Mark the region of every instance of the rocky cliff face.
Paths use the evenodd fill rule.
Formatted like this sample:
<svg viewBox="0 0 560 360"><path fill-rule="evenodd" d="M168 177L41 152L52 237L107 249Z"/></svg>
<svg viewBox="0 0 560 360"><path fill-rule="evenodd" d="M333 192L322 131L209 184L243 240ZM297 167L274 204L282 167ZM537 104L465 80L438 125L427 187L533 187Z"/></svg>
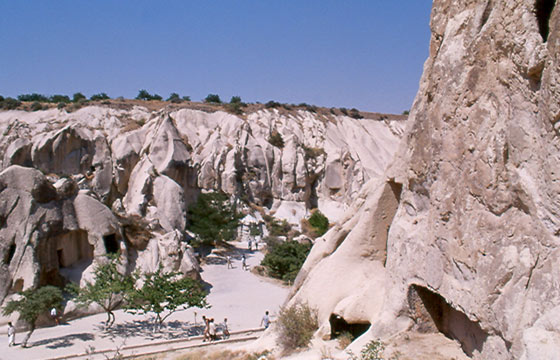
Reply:
<svg viewBox="0 0 560 360"><path fill-rule="evenodd" d="M374 337L396 339L401 332L442 334L458 342L466 356L481 359L551 359L557 357L560 346L560 289L558 264L560 259L559 175L560 65L560 8L552 1L519 0L511 1L475 0L463 1L435 0L432 9L430 53L410 118L410 126L393 165L386 175L385 185L380 183L362 195L344 220L316 244L297 281L292 301L306 300L319 308L323 334L328 334L338 323L332 319L341 316L348 324L372 324L360 341ZM323 292L334 289L334 296L324 297Z"/></svg>
<svg viewBox="0 0 560 360"><path fill-rule="evenodd" d="M0 277L0 300L16 291L45 284L61 284L69 279L84 281L90 278L93 263L103 254L121 251L125 270L153 271L161 264L167 270L178 270L196 277L198 268L186 236L188 227L187 208L202 190L223 190L239 201L259 205L268 212L297 225L310 209L319 207L332 221L336 220L365 182L381 175L393 155L404 126L404 121L390 120L354 119L346 116L320 115L301 110L281 113L277 110L262 110L240 117L223 112L207 112L185 108L150 111L143 107L121 110L105 106L92 106L70 113L55 109L35 112L13 111L0 112L0 162L0 251L2 271Z"/></svg>

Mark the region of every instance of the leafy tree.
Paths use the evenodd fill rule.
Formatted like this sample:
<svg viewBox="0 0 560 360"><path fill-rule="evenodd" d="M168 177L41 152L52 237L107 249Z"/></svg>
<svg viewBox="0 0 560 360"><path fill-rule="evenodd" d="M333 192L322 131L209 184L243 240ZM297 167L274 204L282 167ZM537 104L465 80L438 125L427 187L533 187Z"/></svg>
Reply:
<svg viewBox="0 0 560 360"><path fill-rule="evenodd" d="M145 314L150 313L156 314L154 325L154 329L159 328L168 317L176 311L192 307L206 308L208 305L206 299L207 294L198 282L190 278L179 278L182 274L175 272L164 273L161 265L155 273L146 273L143 277L143 284L141 288L130 291L127 296L126 312Z"/></svg>
<svg viewBox="0 0 560 360"><path fill-rule="evenodd" d="M13 98L9 97L3 100L1 104L2 109L9 110L17 109L21 104L21 102Z"/></svg>
<svg viewBox="0 0 560 360"><path fill-rule="evenodd" d="M0 102L3 102L4 101L4 97L0 95Z"/></svg>
<svg viewBox="0 0 560 360"><path fill-rule="evenodd" d="M55 103L59 103L61 102L66 103L70 103L71 102L69 97L66 95L55 94L50 97L49 98L49 102Z"/></svg>
<svg viewBox="0 0 560 360"><path fill-rule="evenodd" d="M149 100L147 101L156 100L162 100L162 98L160 95L154 94L153 95L148 92L147 90L143 89L139 91L139 92L135 99L140 100Z"/></svg>
<svg viewBox="0 0 560 360"><path fill-rule="evenodd" d="M173 103L179 103L183 101L180 97L178 93L171 93L169 97L166 101L169 101Z"/></svg>
<svg viewBox="0 0 560 360"><path fill-rule="evenodd" d="M102 92L102 93L95 94L90 97L90 100L94 101L101 100L109 100L110 98L107 94Z"/></svg>
<svg viewBox="0 0 560 360"><path fill-rule="evenodd" d="M87 99L85 95L84 95L80 92L78 92L73 94L72 102L74 102L75 103L80 101L81 100L85 100Z"/></svg>
<svg viewBox="0 0 560 360"><path fill-rule="evenodd" d="M68 291L75 296L76 303L83 306L87 306L93 303L97 303L107 314L106 326L109 327L114 323L115 317L113 312L121 303L124 295L132 290L135 281L135 277L122 274L118 270L119 263L118 254L107 256L107 261L102 264L97 264L94 271L94 283L88 283L82 288L73 283L68 286Z"/></svg>
<svg viewBox="0 0 560 360"><path fill-rule="evenodd" d="M321 236L327 232L329 225L329 221L327 217L318 210L315 210L308 220L310 225L312 226L317 233L318 236Z"/></svg>
<svg viewBox="0 0 560 360"><path fill-rule="evenodd" d="M230 100L230 104L242 104L241 97L239 96L232 96L232 98Z"/></svg>
<svg viewBox="0 0 560 360"><path fill-rule="evenodd" d="M236 211L235 207L231 204L226 194L222 192L201 193L196 202L190 207L188 211L190 223L190 230L196 234L200 243L195 245L214 245L217 243L229 241L235 238L240 216Z"/></svg>
<svg viewBox="0 0 560 360"><path fill-rule="evenodd" d="M268 252L261 263L261 265L266 267L272 277L278 278L288 282L293 281L296 277L308 254L311 248L311 244L302 244L295 241L291 240L285 242L273 243Z"/></svg>
<svg viewBox="0 0 560 360"><path fill-rule="evenodd" d="M222 102L219 96L220 95L214 94L209 94L204 100L204 102L209 103L216 103L220 104Z"/></svg>
<svg viewBox="0 0 560 360"><path fill-rule="evenodd" d="M17 300L10 300L3 309L3 314L6 316L11 314L16 311L20 314L20 318L26 322L30 326L30 330L22 342L22 346L26 348L29 339L36 327L36 321L40 315L47 312L54 307L60 307L63 300L62 291L58 288L50 285L46 285L37 289L31 289L18 293L21 297Z"/></svg>
<svg viewBox="0 0 560 360"><path fill-rule="evenodd" d="M49 98L43 95L37 93L34 93L30 94L22 94L17 96L18 101L33 102L49 102Z"/></svg>

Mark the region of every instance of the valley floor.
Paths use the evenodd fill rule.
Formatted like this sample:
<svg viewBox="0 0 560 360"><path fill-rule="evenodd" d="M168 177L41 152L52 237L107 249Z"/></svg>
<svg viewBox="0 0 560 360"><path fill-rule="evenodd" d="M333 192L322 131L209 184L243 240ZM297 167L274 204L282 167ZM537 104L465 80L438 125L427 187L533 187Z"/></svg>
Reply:
<svg viewBox="0 0 560 360"><path fill-rule="evenodd" d="M69 321L58 326L37 329L31 336L29 348L16 347L8 347L7 336L0 337L0 359L52 359L74 354L83 354L89 351L121 348L153 342L157 342L200 335L203 327L201 316L211 317L220 325L227 316L230 332L259 328L261 319L266 309L275 315L287 296L288 288L275 281L258 276L241 268L240 254L247 246L243 243L238 243L238 256L232 256L234 269L227 269L226 261L222 257L210 255L206 264L202 266L203 270L201 274L204 281L212 286L207 299L212 308L206 309L193 308L177 312L168 318L161 332L153 333L149 316L131 315L120 310L115 313L117 321L109 331L104 329L105 314L99 314ZM245 252L249 268L259 264L263 257L261 252ZM16 333L16 344L20 343L26 333Z"/></svg>

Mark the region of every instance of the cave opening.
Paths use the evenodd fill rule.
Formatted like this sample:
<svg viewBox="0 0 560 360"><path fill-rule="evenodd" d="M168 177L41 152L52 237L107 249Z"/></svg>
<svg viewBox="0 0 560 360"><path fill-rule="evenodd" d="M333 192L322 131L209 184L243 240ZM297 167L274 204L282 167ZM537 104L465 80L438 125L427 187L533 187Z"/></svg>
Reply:
<svg viewBox="0 0 560 360"><path fill-rule="evenodd" d="M107 253L111 254L115 254L118 253L119 249L119 245L115 234L111 234L103 236L103 240L105 248Z"/></svg>
<svg viewBox="0 0 560 360"><path fill-rule="evenodd" d="M348 323L344 318L339 315L335 314L331 314L329 318L329 322L331 327L331 339L337 338L344 333L350 333L354 339L364 334L371 326L370 322L358 323Z"/></svg>
<svg viewBox="0 0 560 360"><path fill-rule="evenodd" d="M546 42L548 38L549 32L549 21L553 10L555 5L555 0L535 0L535 14L537 19L539 30L544 42Z"/></svg>
<svg viewBox="0 0 560 360"><path fill-rule="evenodd" d="M9 247L5 254L3 261L4 264L9 266L15 254L16 248L16 247L15 243L12 243Z"/></svg>
<svg viewBox="0 0 560 360"><path fill-rule="evenodd" d="M475 350L480 352L488 334L480 327L479 323L472 321L462 312L455 309L440 295L422 286L416 285L410 285L408 292L408 299L410 315L415 324L414 329L421 333L435 333L439 332L451 339L458 341L461 345L462 350L471 358Z"/></svg>

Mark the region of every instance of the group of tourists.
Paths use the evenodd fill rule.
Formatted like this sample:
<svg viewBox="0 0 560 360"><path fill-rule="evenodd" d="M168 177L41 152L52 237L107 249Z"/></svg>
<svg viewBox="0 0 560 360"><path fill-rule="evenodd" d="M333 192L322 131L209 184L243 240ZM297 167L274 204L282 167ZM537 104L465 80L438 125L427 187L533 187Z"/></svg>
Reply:
<svg viewBox="0 0 560 360"><path fill-rule="evenodd" d="M217 327L215 323L214 318L208 318L203 315L202 318L205 325L203 335L203 342L209 341L213 341L218 340ZM222 339L227 339L230 335L227 320L227 318L224 318L224 322L221 325Z"/></svg>

